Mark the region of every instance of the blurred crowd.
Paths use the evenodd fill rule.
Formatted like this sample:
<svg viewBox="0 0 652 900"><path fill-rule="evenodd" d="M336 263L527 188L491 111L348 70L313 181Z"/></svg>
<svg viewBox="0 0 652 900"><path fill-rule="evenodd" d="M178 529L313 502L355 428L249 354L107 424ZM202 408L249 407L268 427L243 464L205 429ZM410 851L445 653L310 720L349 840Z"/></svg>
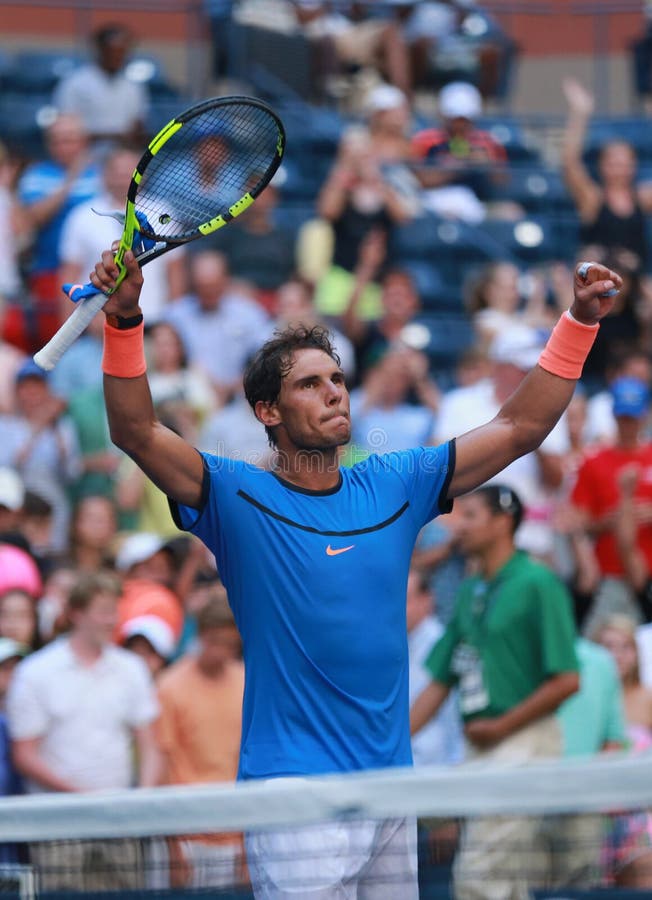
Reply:
<svg viewBox="0 0 652 900"><path fill-rule="evenodd" d="M341 463L351 466L368 455L446 441L490 419L535 363L552 327L571 301L574 261L595 258L621 273L625 284L603 324L570 407L540 448L511 464L497 479L523 504L513 545L553 572L571 612L581 679L594 653L606 672L614 716L590 747L564 746L565 754L648 748L652 743L652 293L646 217L652 209L652 184L637 181L635 149L620 138L605 142L594 166L582 154L594 106L590 90L569 78L564 86L569 115L561 154L561 175L580 222L576 245L544 268L516 264L509 254L468 270L454 301L473 338L444 371L432 358L418 278L395 252L398 236L452 223L512 219L519 208L504 189L497 203L491 186L509 184L510 164L504 145L478 124L488 99L497 94L501 60L513 45L473 2L391 3L383 16L361 5L306 2L285 2L268 22L259 3L240 4L239 16L262 27L300 27L321 46L324 83L374 69L357 115L348 117L307 221L294 229L279 212L288 173L283 167L256 203L228 228L148 264L143 295L149 382L159 419L201 450L271 467L274 454L244 397L241 380L248 357L278 328L297 322L328 325L350 386L353 433ZM4 793L230 780L236 776L243 674L239 641L214 561L200 542L177 530L162 492L110 441L102 399L102 314L48 375L30 360L70 312L60 285L86 281L100 255L122 233L119 221L99 214L118 211L147 133L147 96L122 75L133 41L127 28L113 24L96 32L93 61L60 81L52 100L58 114L45 129L43 156L26 160L0 145L0 701L0 781ZM415 697L429 679L422 663L455 617L456 603L478 553L458 505L421 532L406 600ZM171 862L172 882L203 885L219 871L225 884L243 877L239 838L179 842L148 848ZM652 885L652 871L630 874L633 861L652 853L652 824L642 815L628 830L597 856L595 881ZM414 742L415 763L453 765L465 758L464 725L454 694ZM106 857L116 870L138 870L131 842L113 842ZM415 124L413 97L417 89L431 91L438 110L427 125ZM207 4L216 30L234 11L227 1ZM448 260L427 259L433 278ZM229 48L216 42L216 72ZM81 886L54 880L57 890Z"/></svg>

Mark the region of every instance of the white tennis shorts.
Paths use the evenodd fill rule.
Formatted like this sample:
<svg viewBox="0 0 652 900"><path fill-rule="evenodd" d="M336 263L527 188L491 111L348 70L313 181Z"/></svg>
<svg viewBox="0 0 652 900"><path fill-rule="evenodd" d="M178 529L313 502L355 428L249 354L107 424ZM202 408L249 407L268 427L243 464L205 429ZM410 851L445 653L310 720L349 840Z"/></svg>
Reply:
<svg viewBox="0 0 652 900"><path fill-rule="evenodd" d="M412 818L331 822L297 828L249 833L244 837L251 880L256 900L397 900L418 900L417 855L417 837L416 820Z"/></svg>

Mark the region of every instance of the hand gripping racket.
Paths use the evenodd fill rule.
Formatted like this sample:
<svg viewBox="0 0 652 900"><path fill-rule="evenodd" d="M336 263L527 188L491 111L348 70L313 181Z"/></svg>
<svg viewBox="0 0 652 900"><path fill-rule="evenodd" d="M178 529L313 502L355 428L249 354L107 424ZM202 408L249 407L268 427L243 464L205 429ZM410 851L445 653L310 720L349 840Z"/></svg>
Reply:
<svg viewBox="0 0 652 900"><path fill-rule="evenodd" d="M175 247L218 230L248 208L267 185L280 165L285 145L285 132L281 121L267 105L257 99L235 96L208 100L192 107L169 122L153 139L135 169L127 194L123 233L114 260L119 269L118 286L125 276L124 253L133 248L140 267ZM51 339L33 358L43 370L51 370L107 301L109 297L89 284L65 286L66 292L79 305Z"/></svg>

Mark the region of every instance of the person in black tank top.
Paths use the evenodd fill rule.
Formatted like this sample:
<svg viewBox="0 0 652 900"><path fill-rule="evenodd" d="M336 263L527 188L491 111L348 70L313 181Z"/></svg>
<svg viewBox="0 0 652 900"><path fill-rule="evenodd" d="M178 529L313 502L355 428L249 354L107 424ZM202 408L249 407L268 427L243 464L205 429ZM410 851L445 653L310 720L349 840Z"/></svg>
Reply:
<svg viewBox="0 0 652 900"><path fill-rule="evenodd" d="M636 182L636 169L637 163L635 149L627 142L617 139L607 142L601 147L598 159L599 181L593 177L583 159L584 143L594 104L594 97L580 83L567 78L563 84L569 111L562 152L562 164L565 181L574 202L580 221L580 237L582 244L598 245L607 253L622 249L636 255L639 267L644 269L648 261L648 252L645 217L652 212L652 182Z"/></svg>

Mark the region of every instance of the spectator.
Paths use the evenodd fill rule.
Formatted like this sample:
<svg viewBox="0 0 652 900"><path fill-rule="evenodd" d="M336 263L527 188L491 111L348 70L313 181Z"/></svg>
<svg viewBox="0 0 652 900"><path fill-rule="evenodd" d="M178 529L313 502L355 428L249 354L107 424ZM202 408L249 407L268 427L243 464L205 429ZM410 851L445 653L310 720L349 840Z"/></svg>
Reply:
<svg viewBox="0 0 652 900"><path fill-rule="evenodd" d="M200 450L229 458L243 460L266 469L272 465L274 456L266 436L260 429L260 425L247 401L242 388L226 405L217 410L207 419L200 433L197 446Z"/></svg>
<svg viewBox="0 0 652 900"><path fill-rule="evenodd" d="M60 552L64 550L69 524L70 510L66 490L81 474L81 461L74 426L64 414L65 404L52 393L46 373L29 359L18 372L15 383L15 411L13 415L0 416L0 430L3 436L0 445L0 465L13 466L20 474L26 487L45 499L53 506L53 514L49 551Z"/></svg>
<svg viewBox="0 0 652 900"><path fill-rule="evenodd" d="M459 541L464 551L476 559L479 573L463 582L453 618L425 663L432 680L412 705L411 728L415 734L441 706L453 686L457 686L469 758L502 763L562 755L560 730L554 714L561 703L579 688L570 597L555 573L515 549L514 537L524 510L517 495L506 485L483 486L460 502ZM536 875L532 872L532 853L515 852L515 847L535 848L542 824L535 818L477 819L467 821L453 873L456 899L525 896Z"/></svg>
<svg viewBox="0 0 652 900"><path fill-rule="evenodd" d="M80 499L74 508L71 525L68 549L69 559L80 572L93 572L108 567L112 558L112 552L118 528L115 504L110 498L103 495L90 495Z"/></svg>
<svg viewBox="0 0 652 900"><path fill-rule="evenodd" d="M482 97L474 85L464 82L450 82L439 93L439 112L442 122L441 127L418 131L413 138L413 153L419 164L415 171L426 191L423 196L423 205L439 215L455 218L474 224L482 222L486 215L485 202L491 199L493 185L504 180L507 161L506 150L489 133L478 128L473 122L482 114Z"/></svg>
<svg viewBox="0 0 652 900"><path fill-rule="evenodd" d="M39 627L39 632L45 644L66 631L68 627L67 614L69 594L80 576L80 572L70 564L64 561L60 561L49 571L43 585L37 608Z"/></svg>
<svg viewBox="0 0 652 900"><path fill-rule="evenodd" d="M154 404L165 409L181 426L181 431L185 438L194 443L200 426L215 407L215 396L209 379L205 372L196 365L189 362L185 346L177 329L171 322L161 321L154 325L150 333L150 386Z"/></svg>
<svg viewBox="0 0 652 900"><path fill-rule="evenodd" d="M19 254L28 239L27 224L17 204L15 194L16 166L4 144L0 141L0 309L8 303L17 303L22 289L22 282L19 265Z"/></svg>
<svg viewBox="0 0 652 900"><path fill-rule="evenodd" d="M34 558L23 548L7 543L0 543L0 594L13 589L23 590L35 599L40 597L42 589L42 579Z"/></svg>
<svg viewBox="0 0 652 900"><path fill-rule="evenodd" d="M363 127L346 131L341 140L336 159L317 199L318 215L331 225L334 241L331 266L317 286L316 307L322 315L337 316L343 312L354 284L353 274L358 264L362 242L370 232L381 232L387 239L394 227L411 219L415 212L413 202L388 178L369 131ZM375 318L379 312L377 291L366 284L364 294L359 298L362 313L365 318Z"/></svg>
<svg viewBox="0 0 652 900"><path fill-rule="evenodd" d="M613 444L617 438L617 424L613 414L613 398L609 385L619 378L634 378L652 387L652 360L643 350L625 350L621 349L610 353L608 363L605 369L606 386L587 400L586 440L587 444Z"/></svg>
<svg viewBox="0 0 652 900"><path fill-rule="evenodd" d="M515 45L490 14L473 0L446 0L439 2L422 0L397 4L397 11L403 22L403 35L409 45L415 87L437 87L460 78L475 83L484 97L502 97L507 89Z"/></svg>
<svg viewBox="0 0 652 900"><path fill-rule="evenodd" d="M18 662L26 655L27 651L25 647L9 638L0 637L0 797L24 793L23 781L13 762L5 709L6 703L6 697ZM0 865L13 864L20 861L20 850L15 844L0 844Z"/></svg>
<svg viewBox="0 0 652 900"><path fill-rule="evenodd" d="M634 552L649 572L652 561L652 527L647 510L652 493L652 483L648 474L652 457L652 445L644 439L644 425L650 404L649 387L635 378L618 378L612 384L613 412L617 422L618 436L614 445L600 448L580 466L571 495L571 502L580 514L580 525L592 537L601 578L584 629L590 630L596 619L617 612L624 612L647 621L652 620L652 608L642 579L630 569L630 576L634 575L635 590L642 591L637 597L628 580L625 562L630 565ZM634 487L629 485L627 489L635 516L634 523L629 516L627 544L630 550L625 561L621 556L616 528L617 514L625 472L633 467L641 471ZM634 524L634 547L631 536L631 524Z"/></svg>
<svg viewBox="0 0 652 900"><path fill-rule="evenodd" d="M330 74L335 75L342 71L345 75L362 68L370 69L407 94L411 92L411 78L410 63L406 45L398 24L385 17L369 16L363 4L353 2L339 5L337 11L333 10L331 4L314 0L292 0L297 20L304 35L310 40L327 46L320 52L324 59L332 58L333 62Z"/></svg>
<svg viewBox="0 0 652 900"><path fill-rule="evenodd" d="M143 660L153 679L157 679L174 655L177 641L171 627L162 617L155 615L141 615L128 620L121 625L120 632L120 643Z"/></svg>
<svg viewBox="0 0 652 900"><path fill-rule="evenodd" d="M255 302L242 295L231 283L226 258L215 251L204 251L193 256L190 262L191 292L168 308L165 317L176 328L188 351L189 361L204 370L213 383L218 403L226 402L238 388L246 359L258 346L267 322L267 316Z"/></svg>
<svg viewBox="0 0 652 900"><path fill-rule="evenodd" d="M3 466L0 469L0 536L19 529L25 498L25 487L22 479L13 467Z"/></svg>
<svg viewBox="0 0 652 900"><path fill-rule="evenodd" d="M459 519L459 511L455 506L450 513L427 524L419 534L412 558L412 564L428 573L431 593L436 599L437 618L445 627L453 616L457 596L462 581L467 573L467 561L458 544L457 537L457 523Z"/></svg>
<svg viewBox="0 0 652 900"><path fill-rule="evenodd" d="M356 372L359 381L380 360L390 345L402 339L404 329L419 312L421 304L412 278L408 271L394 267L388 269L383 273L380 300L380 316L374 321L368 321L363 310L364 295L368 285L375 279L385 259L386 241L382 232L376 230L369 233L360 246L360 252L354 275L354 284L341 320L344 332L354 345L356 354Z"/></svg>
<svg viewBox="0 0 652 900"><path fill-rule="evenodd" d="M630 747L633 752L649 751L652 746L652 690L641 684L636 636L636 621L625 615L610 615L596 622L592 635L593 639L608 650L615 661L621 681L623 692L626 724ZM605 850L606 863L611 881L620 887L643 889L652 888L652 818L649 812L611 815Z"/></svg>
<svg viewBox="0 0 652 900"><path fill-rule="evenodd" d="M241 727L244 678L240 637L224 596L222 601L212 600L198 613L197 624L198 630L197 651L180 659L161 676L159 683L161 714L159 726L160 741L166 763L166 782L170 784L190 784L234 781L237 774ZM235 835L201 836L169 842L172 885L192 888L232 887L242 880L243 853L241 837Z"/></svg>
<svg viewBox="0 0 652 900"><path fill-rule="evenodd" d="M125 201L131 178L140 156L132 150L116 147L108 153L103 163L101 188L98 193L85 202L81 203L67 216L61 232L59 252L61 268L59 277L62 283L76 284L85 282L103 248L120 239L123 226L110 214L124 209ZM184 251L178 248L173 252L148 263L148 286L143 293L144 312L150 325L161 318L168 303L181 297L186 291ZM71 307L70 302L60 293L67 312Z"/></svg>
<svg viewBox="0 0 652 900"><path fill-rule="evenodd" d="M29 591L18 588L12 588L0 594L0 637L10 639L24 647L26 652L38 649L41 645L36 607L36 600Z"/></svg>
<svg viewBox="0 0 652 900"><path fill-rule="evenodd" d="M72 632L30 656L18 669L8 695L8 717L16 765L27 781L28 790L64 792L129 787L133 782L132 743L138 747L137 785L148 786L156 784L160 776L160 760L152 729L158 710L150 679L143 662L110 642L116 621L119 584L108 573L82 576L71 591L68 608ZM108 842L74 842L64 845L41 844L32 846L33 862L39 867L43 890L138 889L141 883L140 842L127 839ZM95 864L86 864L91 853Z"/></svg>
<svg viewBox="0 0 652 900"><path fill-rule="evenodd" d="M580 689L557 709L557 718L561 727L564 755L571 757L590 757L597 753L623 750L627 745L623 696L618 672L611 654L595 643L580 637L575 643L580 669ZM603 880L603 861L601 849L609 820L600 814L583 813L578 815L566 815L555 817L551 826L553 861L555 872L555 882L570 887L585 888L601 884Z"/></svg>
<svg viewBox="0 0 652 900"><path fill-rule="evenodd" d="M427 356L419 351L399 345L390 348L373 368L369 370L361 386L351 392L352 440L356 446L371 452L386 453L427 444L431 436L439 401L439 391L429 376ZM410 396L416 396L418 403L409 403Z"/></svg>
<svg viewBox="0 0 652 900"><path fill-rule="evenodd" d="M652 332L652 303L649 296L646 297L645 276L634 254L625 250L613 250L607 258L622 270L623 285L609 314L604 321L604 331L595 342L583 368L582 383L591 394L605 388L609 363L615 354L623 355L635 353L639 351L647 353ZM599 248L590 248L591 252L599 257Z"/></svg>
<svg viewBox="0 0 652 900"><path fill-rule="evenodd" d="M282 283L289 279L295 269L296 255L295 248L296 236L293 230L286 225L284 215L276 216L280 193L287 177L285 169L281 168L276 173L269 184L252 205L227 228L219 229L206 237L200 244L189 244L188 249L191 254L196 246L201 252L212 249L222 253L226 257L232 277L250 292L261 306L272 314L276 309L276 294Z"/></svg>
<svg viewBox="0 0 652 900"><path fill-rule="evenodd" d="M118 611L118 637L125 623L142 616L155 615L164 620L172 631L176 643L183 629L183 609L179 598L174 592L176 569L171 543L157 534L141 532L127 536L119 547L115 560L115 567L124 579Z"/></svg>
<svg viewBox="0 0 652 900"><path fill-rule="evenodd" d="M444 632L444 628L436 615L434 599L425 573L412 565L408 578L407 591L407 626L410 669L409 686L409 698L411 704L427 685L430 679L424 664L429 654ZM461 726L456 698L454 694L447 699L439 713L412 738L413 761L416 766L431 765L454 765L463 759L463 744Z"/></svg>
<svg viewBox="0 0 652 900"><path fill-rule="evenodd" d="M540 332L523 324L502 331L489 348L493 365L491 378L466 388L457 388L443 394L435 425L434 442L438 443L480 424L483 418L496 412L503 401L518 387L530 366L536 363L542 338ZM517 546L545 559L550 559L553 551L553 516L555 493L562 484L564 455L568 448L566 420L562 418L538 449L519 458L500 473L499 480L507 484L519 494L525 506L525 516L517 537Z"/></svg>
<svg viewBox="0 0 652 900"><path fill-rule="evenodd" d="M103 322L101 317L95 316L86 329L68 349L49 376L53 391L68 403L79 393L92 397L93 391L101 391L102 387L101 367Z"/></svg>
<svg viewBox="0 0 652 900"><path fill-rule="evenodd" d="M540 278L531 271L525 278L516 265L503 261L491 261L467 280L465 287L465 304L481 349L488 349L492 341L502 331L520 323L546 330L552 329L556 317L554 310L545 310L545 299L542 303L543 284ZM524 284L531 285L525 295Z"/></svg>
<svg viewBox="0 0 652 900"><path fill-rule="evenodd" d="M580 239L583 244L600 246L607 252L626 250L636 256L636 269L643 270L648 263L648 251L645 218L652 210L652 183L636 183L636 156L634 148L624 140L616 138L607 142L601 147L598 159L598 180L594 179L582 159L583 148L588 125L594 109L594 97L577 80L566 78L563 85L568 107L568 117L563 147L562 164L565 180L581 222Z"/></svg>
<svg viewBox="0 0 652 900"><path fill-rule="evenodd" d="M149 100L146 90L139 82L129 79L125 71L125 66L133 46L133 36L128 27L120 23L112 23L101 26L92 34L92 43L95 59L88 63L78 67L58 83L53 96L53 103L61 112L75 114L80 118L94 143L127 141L139 145L144 144L146 137L145 124L148 112Z"/></svg>
<svg viewBox="0 0 652 900"><path fill-rule="evenodd" d="M48 340L60 325L61 287L59 280L59 252L61 229L68 212L78 204L90 199L99 190L99 171L97 165L90 159L87 134L81 122L75 115L59 115L46 130L46 158L29 164L18 182L18 197L22 212L33 235L27 278L28 300L34 307L32 320L24 308L13 307L4 323L5 338L16 346L28 353L34 352Z"/></svg>

